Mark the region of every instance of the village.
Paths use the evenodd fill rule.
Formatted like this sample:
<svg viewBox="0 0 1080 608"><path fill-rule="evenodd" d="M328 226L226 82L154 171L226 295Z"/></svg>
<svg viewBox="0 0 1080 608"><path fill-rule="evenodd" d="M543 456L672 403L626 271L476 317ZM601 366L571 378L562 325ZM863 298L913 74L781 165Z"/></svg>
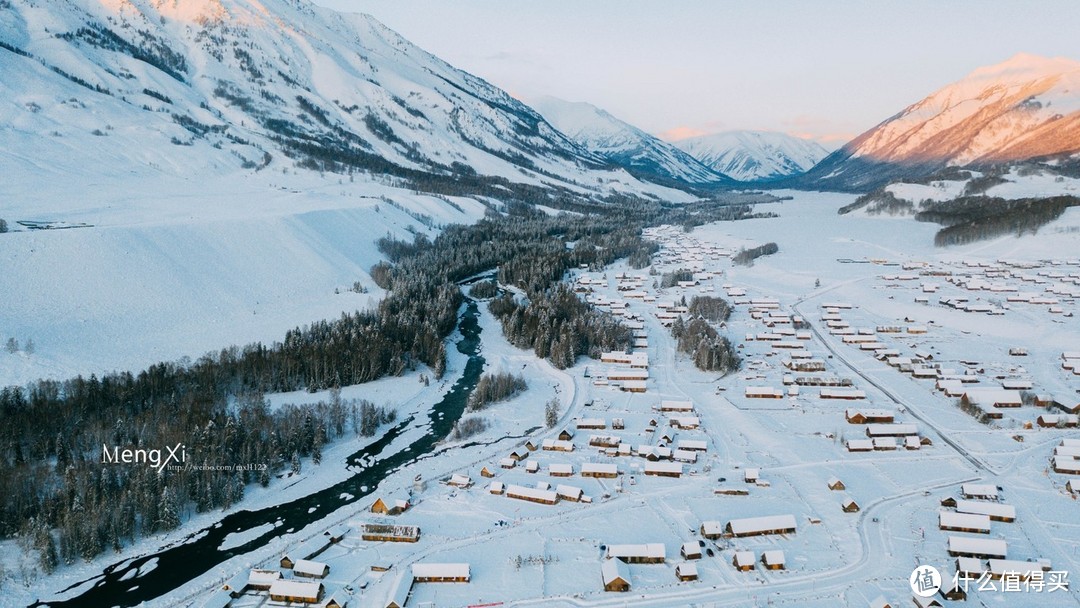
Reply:
<svg viewBox="0 0 1080 608"><path fill-rule="evenodd" d="M501 440L388 479L348 521L236 576L204 605L211 607L289 606L410 608L425 606L549 605L761 605L796 596L799 606L910 606L948 606L1011 586L1039 584L1042 591L1010 606L1077 602L1068 576L1078 562L1080 521L1075 503L1080 489L1080 374L1080 352L1046 347L1012 328L1004 336L980 335L979 326L1063 322L1071 329L1080 291L1080 260L990 261L835 260L833 265L859 278L795 295L777 287L784 278L732 264L741 242L717 231L700 234L665 225L645 233L661 247L648 269L580 268L566 277L581 298L621 319L634 335L632 350L605 353L565 371L572 386L558 424L514 441ZM715 328L730 340L742 360L732 374L700 371L677 350L670 329L696 295L724 298L734 312ZM906 577L922 563L940 569L944 585L934 597L913 596ZM527 393L505 407L542 408ZM677 271L691 276L661 288L662 276Z"/></svg>

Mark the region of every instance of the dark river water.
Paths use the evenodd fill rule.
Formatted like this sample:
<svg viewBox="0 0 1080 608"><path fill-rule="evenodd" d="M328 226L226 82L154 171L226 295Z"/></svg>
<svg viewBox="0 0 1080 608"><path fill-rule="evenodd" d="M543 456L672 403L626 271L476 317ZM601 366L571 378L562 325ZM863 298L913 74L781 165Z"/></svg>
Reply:
<svg viewBox="0 0 1080 608"><path fill-rule="evenodd" d="M465 309L459 320L458 328L463 336L455 347L468 358L462 374L442 400L432 407L429 432L404 449L382 457L383 451L414 422L412 416L391 428L376 441L346 459L349 464L363 462L366 466L347 479L333 486L290 502L256 510L243 510L225 516L216 524L191 534L185 540L154 553L113 564L91 579L93 585L79 595L63 601L39 601L31 605L80 608L127 607L150 601L174 590L232 557L253 551L291 530L295 531L323 518L336 509L359 500L372 493L388 474L429 454L450 432L465 410L468 398L482 373L485 361L481 353L477 302L467 298ZM228 535L267 525L275 525L273 529L241 545L225 549L218 549ZM151 560L157 560L155 568L141 576L133 575ZM85 585L86 580L73 586Z"/></svg>

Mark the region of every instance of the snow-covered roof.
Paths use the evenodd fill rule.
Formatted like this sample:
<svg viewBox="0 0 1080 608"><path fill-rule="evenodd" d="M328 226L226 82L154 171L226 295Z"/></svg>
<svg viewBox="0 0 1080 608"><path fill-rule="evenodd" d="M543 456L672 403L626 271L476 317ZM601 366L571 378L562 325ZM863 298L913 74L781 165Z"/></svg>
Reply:
<svg viewBox="0 0 1080 608"><path fill-rule="evenodd" d="M412 575L416 578L470 578L470 564L466 563L417 563L412 565Z"/></svg>
<svg viewBox="0 0 1080 608"><path fill-rule="evenodd" d="M694 407L692 401L685 401L663 400L660 405L660 409L663 411L692 411Z"/></svg>
<svg viewBox="0 0 1080 608"><path fill-rule="evenodd" d="M1032 572L1041 572L1042 568L1038 562L1034 562L1004 559L989 559L989 570L994 578L999 578L1006 573L1017 574L1022 579L1029 578Z"/></svg>
<svg viewBox="0 0 1080 608"><path fill-rule="evenodd" d="M763 552L763 562L769 565L783 565L785 562L785 556L783 550L769 550Z"/></svg>
<svg viewBox="0 0 1080 608"><path fill-rule="evenodd" d="M966 573L980 573L985 571L982 560L974 557L957 557L957 568L959 572Z"/></svg>
<svg viewBox="0 0 1080 608"><path fill-rule="evenodd" d="M580 500L583 494L583 490L581 488L574 486L561 484L556 486L556 492L559 496L573 500Z"/></svg>
<svg viewBox="0 0 1080 608"><path fill-rule="evenodd" d="M698 576L698 573L696 564L688 562L684 562L679 564L676 568L677 574L681 576L690 576L694 577Z"/></svg>
<svg viewBox="0 0 1080 608"><path fill-rule="evenodd" d="M617 580L621 580L630 583L630 575L629 568L620 559L607 559L602 563L601 572L604 585L607 585Z"/></svg>
<svg viewBox="0 0 1080 608"><path fill-rule="evenodd" d="M734 560L737 566L754 566L755 558L753 551L736 551L734 555Z"/></svg>
<svg viewBox="0 0 1080 608"><path fill-rule="evenodd" d="M328 569L328 565L324 563L305 559L295 560L293 567L293 571L295 574L299 574L315 576L323 576L325 571Z"/></svg>
<svg viewBox="0 0 1080 608"><path fill-rule="evenodd" d="M867 425L866 430L867 435L871 437L880 437L918 435L918 428L916 424L895 423L890 424L871 424Z"/></svg>
<svg viewBox="0 0 1080 608"><path fill-rule="evenodd" d="M647 473L671 473L682 474L683 471L683 467L682 463L658 461L656 462L646 462L644 466L644 471Z"/></svg>
<svg viewBox="0 0 1080 608"><path fill-rule="evenodd" d="M749 518L735 519L729 521L728 526L734 534L738 535L759 532L796 528L796 521L793 515L775 515Z"/></svg>
<svg viewBox="0 0 1080 608"><path fill-rule="evenodd" d="M294 580L287 580L283 579L274 582L271 586L269 592L270 596L282 596L306 598L318 598L322 585L316 582L305 582Z"/></svg>
<svg viewBox="0 0 1080 608"><path fill-rule="evenodd" d="M1012 519L1016 517L1015 507L1011 505L978 501L958 500L956 508L957 512L979 514L984 514L993 517L1005 518Z"/></svg>
<svg viewBox="0 0 1080 608"><path fill-rule="evenodd" d="M944 528L975 530L989 532L991 528L989 516L982 514L977 514L961 513L949 511L943 511L939 513L939 527Z"/></svg>
<svg viewBox="0 0 1080 608"><path fill-rule="evenodd" d="M961 486L962 494L969 497L990 498L995 499L999 498L999 491L997 486L992 484L984 484L966 483Z"/></svg>
<svg viewBox="0 0 1080 608"><path fill-rule="evenodd" d="M583 463L581 466L581 471L583 475L588 473L599 474L618 474L618 469L616 464L606 463Z"/></svg>
<svg viewBox="0 0 1080 608"><path fill-rule="evenodd" d="M688 541L682 544L681 551L684 555L701 555L701 549L697 541Z"/></svg>
<svg viewBox="0 0 1080 608"><path fill-rule="evenodd" d="M868 450L873 450L874 445L872 440L868 439L852 439L846 441L847 448L849 451Z"/></svg>
<svg viewBox="0 0 1080 608"><path fill-rule="evenodd" d="M533 500L538 500L546 502L556 502L558 498L556 492L548 490L544 490L513 484L511 484L506 487L506 495L515 498L523 498Z"/></svg>
<svg viewBox="0 0 1080 608"><path fill-rule="evenodd" d="M268 585L282 578L281 572L276 570L268 570L252 569L248 578L248 585Z"/></svg>
<svg viewBox="0 0 1080 608"><path fill-rule="evenodd" d="M450 478L447 483L451 485L459 486L463 487L466 486L471 485L471 480L469 476L461 474L455 473Z"/></svg>
<svg viewBox="0 0 1080 608"><path fill-rule="evenodd" d="M1005 540L955 536L949 536L948 540L949 552L956 553L1004 558L1007 554L1007 544Z"/></svg>
<svg viewBox="0 0 1080 608"><path fill-rule="evenodd" d="M607 556L611 558L638 558L665 559L666 555L666 549L664 543L648 543L644 544L620 544L608 546Z"/></svg>
<svg viewBox="0 0 1080 608"><path fill-rule="evenodd" d="M963 395L965 399L972 403L979 404L993 405L998 404L1014 404L1018 405L1022 404L1022 398L1019 391L1015 390L1003 389L988 387L968 389Z"/></svg>

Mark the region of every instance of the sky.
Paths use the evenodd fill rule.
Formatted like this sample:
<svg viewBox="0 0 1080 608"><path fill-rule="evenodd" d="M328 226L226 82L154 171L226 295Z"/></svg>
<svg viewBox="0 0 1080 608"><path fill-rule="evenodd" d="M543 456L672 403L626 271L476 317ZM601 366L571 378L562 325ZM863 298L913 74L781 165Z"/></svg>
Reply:
<svg viewBox="0 0 1080 608"><path fill-rule="evenodd" d="M627 122L668 140L735 129L779 131L819 141L834 148L978 67L1003 61L1020 52L1080 59L1075 27L1080 21L1080 3L1070 0L1018 2L1012 0L796 1L724 2L677 0L313 0L337 10L368 13L431 53L504 89L524 101L544 95L592 103Z"/></svg>

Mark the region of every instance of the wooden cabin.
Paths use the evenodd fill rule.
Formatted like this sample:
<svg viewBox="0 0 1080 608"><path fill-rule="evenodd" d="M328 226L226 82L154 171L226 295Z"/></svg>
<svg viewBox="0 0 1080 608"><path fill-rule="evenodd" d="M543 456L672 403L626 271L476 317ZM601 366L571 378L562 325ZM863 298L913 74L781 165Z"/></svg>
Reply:
<svg viewBox="0 0 1080 608"><path fill-rule="evenodd" d="M630 589L630 577L629 568L621 561L617 559L608 559L603 562L601 569L603 587L606 592L628 592Z"/></svg>
<svg viewBox="0 0 1080 608"><path fill-rule="evenodd" d="M725 527L725 532L735 537L742 537L779 534L792 534L796 532L796 523L793 515L778 515L730 520Z"/></svg>
<svg viewBox="0 0 1080 608"><path fill-rule="evenodd" d="M330 573L330 568L328 564L304 559L295 561L292 569L294 576L308 578L325 578Z"/></svg>
<svg viewBox="0 0 1080 608"><path fill-rule="evenodd" d="M647 543L645 544L630 544L608 545L607 552L607 557L616 559L628 563L664 563L666 559L666 549L664 543Z"/></svg>
<svg viewBox="0 0 1080 608"><path fill-rule="evenodd" d="M410 501L403 499L385 500L380 496L372 505L369 510L373 513L388 515L399 515L408 509L410 505Z"/></svg>
<svg viewBox="0 0 1080 608"><path fill-rule="evenodd" d="M311 582L304 582L293 580L279 580L272 584L269 590L270 600L281 602L294 602L314 604L320 601L324 588L321 583Z"/></svg>
<svg viewBox="0 0 1080 608"><path fill-rule="evenodd" d="M418 563L412 565L412 575L416 583L466 583L471 580L470 565L466 563Z"/></svg>
<svg viewBox="0 0 1080 608"><path fill-rule="evenodd" d="M689 541L682 544L680 550L680 554L684 559L691 560L702 559L702 551L699 543L695 541Z"/></svg>
<svg viewBox="0 0 1080 608"><path fill-rule="evenodd" d="M766 570L781 570L785 569L785 558L783 550L771 550L763 552L761 562Z"/></svg>
<svg viewBox="0 0 1080 608"><path fill-rule="evenodd" d="M676 568L675 573L678 580L682 582L697 580L698 578L698 574L696 565L692 563L681 563Z"/></svg>
<svg viewBox="0 0 1080 608"><path fill-rule="evenodd" d="M421 532L419 526L403 525L392 525L369 523L361 525L361 538L366 541L381 542L418 542Z"/></svg>

